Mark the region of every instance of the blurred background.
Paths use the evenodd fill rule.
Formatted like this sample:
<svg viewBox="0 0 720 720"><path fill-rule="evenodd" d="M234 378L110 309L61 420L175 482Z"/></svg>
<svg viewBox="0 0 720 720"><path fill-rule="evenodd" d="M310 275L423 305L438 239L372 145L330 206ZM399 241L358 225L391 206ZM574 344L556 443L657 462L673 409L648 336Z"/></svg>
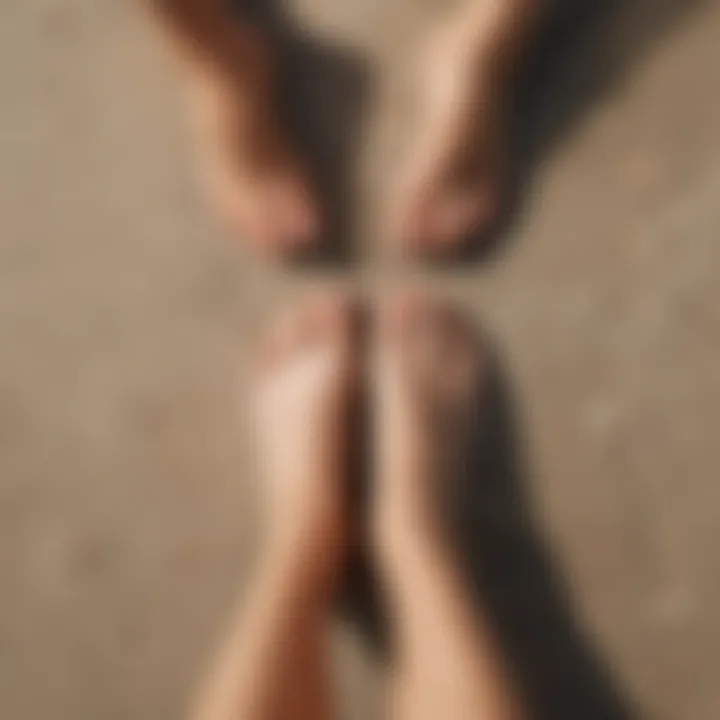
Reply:
<svg viewBox="0 0 720 720"><path fill-rule="evenodd" d="M106 720L177 718L252 567L255 546L253 473L241 427L240 366L256 332L276 309L314 283L339 275L371 292L409 277L442 288L472 310L494 336L513 395L528 473L523 497L565 592L571 621L629 710L598 711L597 718L634 716L673 720L717 720L720 710L720 310L720 4L712 0L627 0L621 3L571 4L530 67L520 120L521 180L509 225L485 261L441 272L386 265L382 257L376 219L402 148L407 119L406 73L418 36L450 4L431 0L296 0L292 17L309 70L300 87L311 94L307 105L337 133L326 153L347 162L346 175L356 179L355 262L333 270L276 271L253 260L218 230L198 193L177 76L138 6L126 0L3 0L0 11L0 717L9 720ZM336 646L346 718L373 717L378 704L377 666L357 632L340 628Z"/></svg>

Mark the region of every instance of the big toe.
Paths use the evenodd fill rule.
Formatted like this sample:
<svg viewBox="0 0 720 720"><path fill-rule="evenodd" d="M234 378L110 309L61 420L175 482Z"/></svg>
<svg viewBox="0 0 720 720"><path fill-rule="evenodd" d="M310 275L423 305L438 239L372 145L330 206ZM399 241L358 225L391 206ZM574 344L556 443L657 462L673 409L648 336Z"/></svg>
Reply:
<svg viewBox="0 0 720 720"><path fill-rule="evenodd" d="M412 289L398 292L384 301L378 311L378 327L377 356L381 368L404 383L409 379L417 379L419 375L425 375L427 366L436 364L436 357L441 349L441 342L437 332L438 323L437 319L442 307L440 301L419 290Z"/></svg>
<svg viewBox="0 0 720 720"><path fill-rule="evenodd" d="M398 345L411 339L414 332L430 310L431 302L425 293L417 289L404 289L384 298L379 305L377 312L377 320L379 344L390 347Z"/></svg>
<svg viewBox="0 0 720 720"><path fill-rule="evenodd" d="M399 241L402 249L412 255L432 257L450 256L467 249L471 243L489 229L497 217L499 206L497 193L489 183L476 182L462 188L455 188L436 183L432 188L416 194L403 204L401 214Z"/></svg>
<svg viewBox="0 0 720 720"><path fill-rule="evenodd" d="M341 291L326 291L289 310L278 324L274 336L274 344L278 353L288 353L303 347L325 344L343 344L349 340L351 333L351 315L352 303L350 297Z"/></svg>
<svg viewBox="0 0 720 720"><path fill-rule="evenodd" d="M308 251L314 246L320 235L320 220L316 202L309 185L300 173L295 171L282 174L274 178L248 178L233 176L228 172L217 175L211 188L219 212L232 234L254 249L258 254L275 259L286 259Z"/></svg>
<svg viewBox="0 0 720 720"><path fill-rule="evenodd" d="M493 188L483 183L476 183L466 188L447 193L435 206L429 234L426 238L427 250L441 253L462 249L472 242L473 238L481 234L489 228L496 217L498 204Z"/></svg>
<svg viewBox="0 0 720 720"><path fill-rule="evenodd" d="M307 181L298 173L293 173L279 180L274 186L266 210L272 231L271 243L282 253L290 256L306 252L313 248L319 240L321 225L318 208Z"/></svg>
<svg viewBox="0 0 720 720"><path fill-rule="evenodd" d="M385 301L378 311L381 357L390 358L406 377L413 377L428 385L442 388L446 383L454 385L467 384L478 369L482 361L481 343L478 334L471 321L449 301L416 291L403 291Z"/></svg>

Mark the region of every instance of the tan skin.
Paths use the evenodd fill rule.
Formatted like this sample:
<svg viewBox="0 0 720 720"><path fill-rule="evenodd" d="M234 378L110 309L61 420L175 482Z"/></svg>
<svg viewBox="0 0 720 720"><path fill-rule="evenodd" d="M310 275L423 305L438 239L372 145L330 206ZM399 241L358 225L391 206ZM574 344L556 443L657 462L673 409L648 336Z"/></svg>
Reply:
<svg viewBox="0 0 720 720"><path fill-rule="evenodd" d="M322 220L300 154L287 135L276 113L277 61L273 45L264 32L252 22L231 16L228 3L221 0L145 0L150 6L151 16L177 58L189 99L191 122L196 140L201 177L207 198L224 227L259 254L272 257L287 257L304 251L315 243L321 232Z"/></svg>
<svg viewBox="0 0 720 720"><path fill-rule="evenodd" d="M391 238L395 248L406 254L426 256L441 256L454 253L470 240L473 233L482 232L496 221L507 191L508 121L513 86L523 53L539 27L549 0L476 0L463 4L440 24L429 31L418 53L421 60L413 65L419 69L415 78L417 121L391 204Z"/></svg>
<svg viewBox="0 0 720 720"><path fill-rule="evenodd" d="M548 0L468 0L431 31L419 54L417 85L417 123L388 208L390 246L400 253L433 256L454 253L466 242L473 231L485 229L497 219L506 190L506 174L508 101L519 58L538 25ZM231 17L226 0L144 0L175 54L187 86L204 188L215 213L232 234L261 254L283 259L314 246L323 232L323 209L313 190L300 148L296 148L276 113L277 50L262 29L248 19Z"/></svg>
<svg viewBox="0 0 720 720"><path fill-rule="evenodd" d="M257 434L266 510L265 550L253 585L242 602L223 649L200 694L193 720L322 720L333 715L326 643L332 594L342 574L349 528L345 495L350 403L363 370L369 378L373 412L374 493L369 534L388 606L395 646L390 672L390 716L399 720L450 717L459 719L515 720L524 717L488 624L478 620L462 575L449 551L432 500L443 478L443 464L462 435L469 400L482 376L482 352L471 329L457 321L453 312L432 301L409 298L388 299L379 309L367 367L359 368L350 300L333 295L291 312L264 343L254 385L253 422ZM446 433L441 437L431 431L441 413Z"/></svg>
<svg viewBox="0 0 720 720"><path fill-rule="evenodd" d="M251 590L243 600L218 659L199 695L193 717L199 720L268 720L332 716L325 644L331 598L343 566L348 526L344 496L343 455L347 440L346 408L357 371L346 302L336 299L308 307L289 317L266 343L257 380L256 416L268 509L266 549ZM431 487L440 479L421 454L431 448L424 422L443 406L454 407L434 370L414 364L424 355L413 350L416 341L427 349L446 345L427 306L409 313L390 303L374 343L373 383L377 463L376 491L371 534L393 624L396 651L391 674L391 716L403 719L444 716L505 720L522 716L489 627L475 618L464 581L429 510ZM275 50L262 32L248 21L233 22L221 0L145 0L178 59L187 87L206 192L218 215L231 232L262 253L284 258L315 243L322 229L322 216L300 155L277 118ZM411 162L406 165L391 207L393 245L404 252L436 254L457 248L468 231L493 221L503 189L505 90L519 49L537 24L538 5L530 0L479 0L462 8L431 39L433 64L421 79L425 101ZM438 389L431 403L425 393L428 387Z"/></svg>
<svg viewBox="0 0 720 720"><path fill-rule="evenodd" d="M473 401L482 391L485 370L484 353L475 332L453 308L421 296L399 296L380 307L373 350L374 463L375 473L371 539L388 610L395 651L391 668L391 716L403 720L429 720L435 718L513 720L523 717L511 679L508 675L490 626L478 615L461 569L450 549L438 509L442 487L462 453L467 450L465 432L470 430Z"/></svg>

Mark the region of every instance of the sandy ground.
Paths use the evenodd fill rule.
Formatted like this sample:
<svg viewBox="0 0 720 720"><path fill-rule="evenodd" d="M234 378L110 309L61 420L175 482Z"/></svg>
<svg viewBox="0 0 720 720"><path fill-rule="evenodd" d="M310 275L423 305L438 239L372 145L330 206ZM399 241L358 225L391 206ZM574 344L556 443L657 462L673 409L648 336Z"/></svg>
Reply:
<svg viewBox="0 0 720 720"><path fill-rule="evenodd" d="M192 156L172 68L132 3L109 0L5 0L0 7L0 717L8 720L102 720L176 718L252 568L255 541L251 467L241 426L240 363L254 333L279 306L331 272L283 272L259 266L221 235L196 194ZM507 239L488 262L423 275L471 307L493 333L512 385L527 449L533 514L569 587L575 619L610 666L620 693L645 715L663 720L715 720L720 714L720 360L720 12L716 2L635 2L601 47L603 79L587 86L584 60L566 63L566 84L583 99L551 104L541 119L548 132L519 217ZM349 119L358 121L360 242L366 249L342 275L374 291L418 271L385 267L374 246L377 211L407 132L407 99L401 72L425 21L441 10L428 0L318 0L303 3L303 16L320 46L344 45L343 67L365 77L362 102ZM377 694L375 671L354 639L339 638L345 717L372 717Z"/></svg>

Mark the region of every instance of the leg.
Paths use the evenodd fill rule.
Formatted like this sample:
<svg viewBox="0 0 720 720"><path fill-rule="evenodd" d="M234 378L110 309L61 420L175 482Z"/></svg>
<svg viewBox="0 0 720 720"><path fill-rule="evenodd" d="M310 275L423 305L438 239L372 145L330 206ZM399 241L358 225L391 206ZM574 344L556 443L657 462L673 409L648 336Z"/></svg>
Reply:
<svg viewBox="0 0 720 720"><path fill-rule="evenodd" d="M385 308L375 344L376 472L373 536L378 566L387 596L394 649L391 700L394 717L418 720L448 717L454 720L514 720L522 716L519 703L503 664L490 627L473 606L462 573L454 559L440 513L442 481L460 465L483 372L483 356L476 336L454 312L428 301L404 299Z"/></svg>
<svg viewBox="0 0 720 720"><path fill-rule="evenodd" d="M343 567L348 530L344 481L349 414L355 379L351 326L343 299L330 299L295 313L279 326L260 356L252 423L257 428L267 510L265 553L255 582L238 616L226 647L206 684L194 717L198 720L327 720L331 715L325 641L333 592Z"/></svg>
<svg viewBox="0 0 720 720"><path fill-rule="evenodd" d="M449 254L470 239L471 235L491 226L501 212L506 186L509 107L513 82L523 51L531 40L550 0L465 0L464 4L440 29L433 32L420 64L421 105L418 109L420 120L410 157L399 183L399 193L393 207L393 238L405 251L423 254Z"/></svg>
<svg viewBox="0 0 720 720"><path fill-rule="evenodd" d="M231 231L264 253L286 255L302 250L317 239L319 221L304 169L280 122L277 111L277 59L272 42L257 22L232 14L229 0L145 0L179 59L189 92L192 119L196 131L205 187L218 214Z"/></svg>

